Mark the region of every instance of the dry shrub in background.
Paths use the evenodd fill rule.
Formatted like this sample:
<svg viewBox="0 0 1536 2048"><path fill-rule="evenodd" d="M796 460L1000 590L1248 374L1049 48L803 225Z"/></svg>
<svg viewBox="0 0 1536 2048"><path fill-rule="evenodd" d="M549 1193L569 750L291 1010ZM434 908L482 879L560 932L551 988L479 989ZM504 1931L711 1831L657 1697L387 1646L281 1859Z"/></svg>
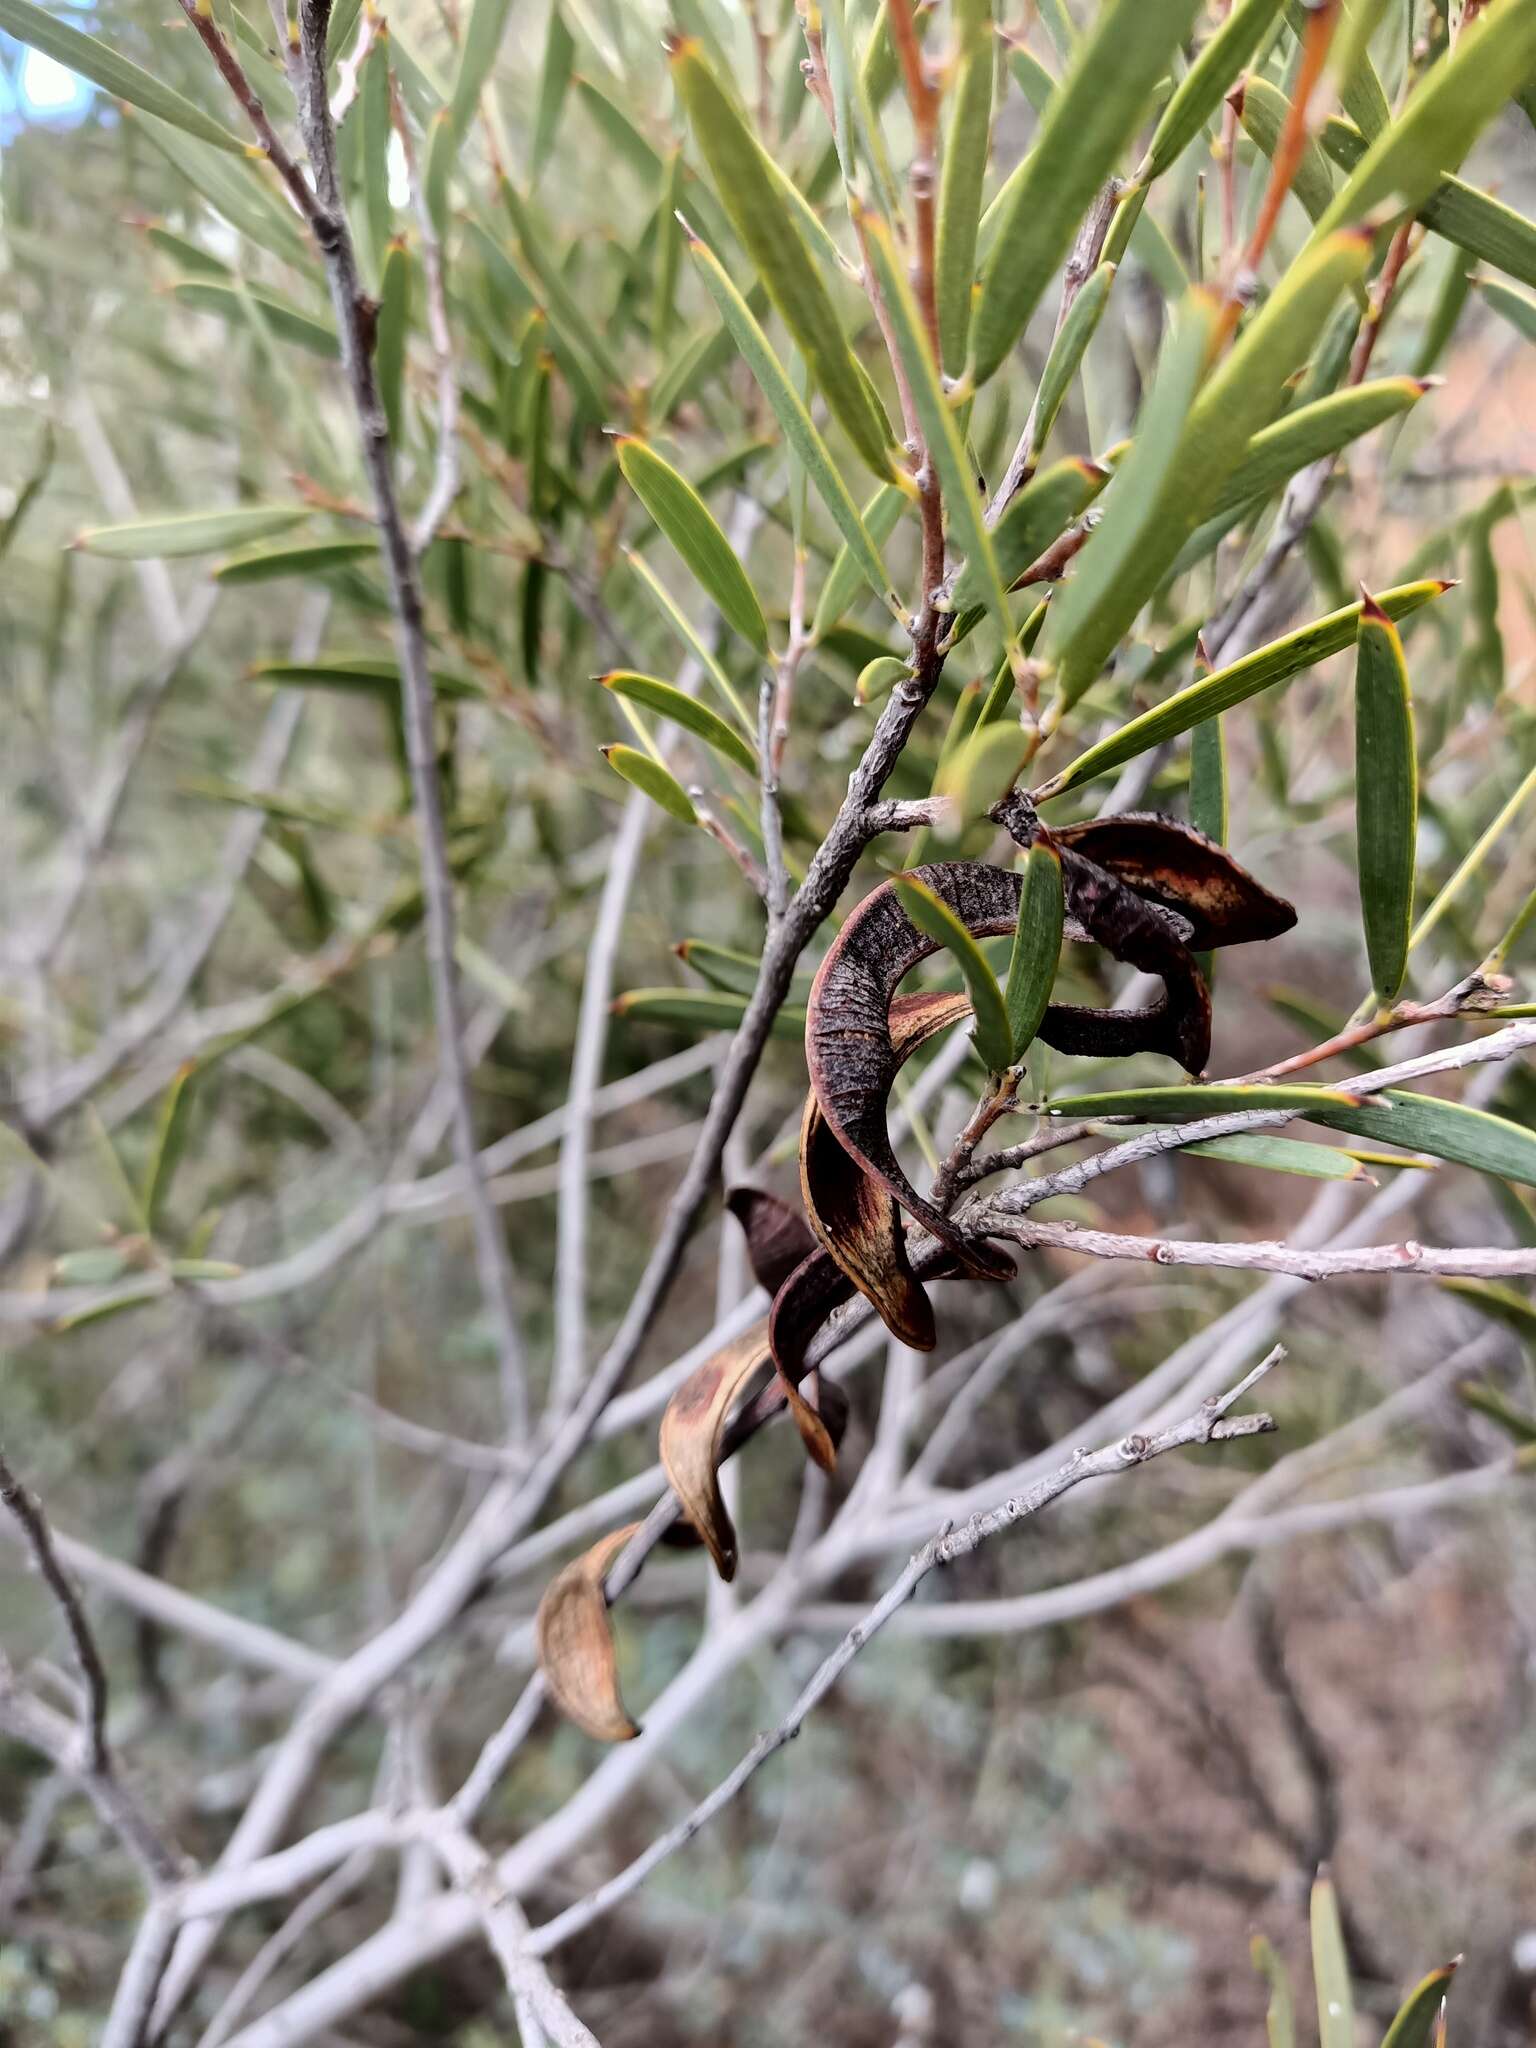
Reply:
<svg viewBox="0 0 1536 2048"><path fill-rule="evenodd" d="M141 2044L859 2042L1305 2038L1308 1950L1324 2047L1447 2039L1514 2047L1532 2028L1531 1537L1536 1146L1521 973L1531 911L1527 355L1536 334L1536 0L924 5L348 4L72 11L4 0L5 758L4 1523L0 2022L18 2042Z"/></svg>

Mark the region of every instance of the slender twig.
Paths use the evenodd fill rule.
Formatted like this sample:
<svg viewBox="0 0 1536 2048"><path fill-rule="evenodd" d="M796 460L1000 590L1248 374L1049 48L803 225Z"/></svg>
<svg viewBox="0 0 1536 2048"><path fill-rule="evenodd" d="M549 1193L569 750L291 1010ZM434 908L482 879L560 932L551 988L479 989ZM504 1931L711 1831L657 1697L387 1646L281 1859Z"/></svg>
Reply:
<svg viewBox="0 0 1536 2048"><path fill-rule="evenodd" d="M1098 1258L1134 1260L1165 1266L1185 1266L1280 1273L1311 1281L1347 1275L1418 1273L1438 1277L1510 1278L1536 1275L1536 1248L1439 1248L1412 1241L1340 1251L1302 1251L1282 1242L1210 1242L1137 1236L1092 1229L1069 1221L1056 1223L1010 1220L1004 1227L986 1207L967 1218L991 1236L1004 1237L1026 1249L1064 1250Z"/></svg>
<svg viewBox="0 0 1536 2048"><path fill-rule="evenodd" d="M1071 1167L1009 1188L989 1199L988 1210L999 1215L1021 1215L1052 1196L1079 1193L1095 1180L1111 1172L1209 1138L1233 1135L1245 1130L1273 1129L1307 1115L1311 1106L1305 1103L1286 1108L1231 1112L1185 1123L1155 1127ZM1506 1060L1536 1044L1536 1019L1513 1023L1488 1036L1432 1052L1349 1080L1347 1094L1354 1098L1366 1098L1425 1076ZM1327 1092L1319 1091L1319 1107L1326 1106Z"/></svg>
<svg viewBox="0 0 1536 2048"><path fill-rule="evenodd" d="M0 1503L19 1527L26 1547L61 1616L86 1692L84 1767L93 1775L106 1776L112 1770L106 1735L109 1688L105 1668L79 1596L59 1560L48 1520L41 1506L0 1453Z"/></svg>
<svg viewBox="0 0 1536 2048"><path fill-rule="evenodd" d="M405 159L413 209L416 214L426 288L427 331L435 370L437 422L436 456L431 487L410 534L410 544L419 561L446 520L459 486L458 424L460 408L460 391L448 312L442 244L419 170L418 159L398 81L390 77L392 121Z"/></svg>
<svg viewBox="0 0 1536 2048"><path fill-rule="evenodd" d="M648 799L637 790L627 798L612 845L608 867L586 956L560 1154L554 1299L555 1330L551 1396L556 1411L566 1410L578 1396L586 1365L586 1312L591 1133L609 1027L615 963L624 919L639 872L644 840L654 814Z"/></svg>
<svg viewBox="0 0 1536 2048"><path fill-rule="evenodd" d="M463 1017L455 962L456 908L436 754L435 699L428 655L418 561L401 514L386 421L373 367L374 312L362 286L342 196L328 92L326 49L331 0L305 0L299 13L303 66L299 113L315 181L315 204L309 220L322 256L342 342L342 361L373 499L395 621L408 759L420 847L428 958L443 1071L452 1088L455 1150L469 1197L480 1284L496 1323L509 1436L521 1437L528 1427L526 1361L505 1238L480 1176L468 1071L463 1052Z"/></svg>
<svg viewBox="0 0 1536 2048"><path fill-rule="evenodd" d="M273 1972L316 1926L358 1889L373 1869L377 1852L365 1848L344 1861L300 1901L257 1951L223 1998L195 2048L222 2048L244 2013Z"/></svg>

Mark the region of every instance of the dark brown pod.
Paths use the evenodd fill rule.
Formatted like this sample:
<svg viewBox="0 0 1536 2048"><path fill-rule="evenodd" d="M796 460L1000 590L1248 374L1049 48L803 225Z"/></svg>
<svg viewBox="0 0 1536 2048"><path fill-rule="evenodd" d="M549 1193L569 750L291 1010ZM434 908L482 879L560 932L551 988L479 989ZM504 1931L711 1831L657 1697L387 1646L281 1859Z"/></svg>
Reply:
<svg viewBox="0 0 1536 2048"><path fill-rule="evenodd" d="M1122 814L1051 831L1055 844L1071 848L1116 876L1138 895L1158 903L1189 921L1188 944L1197 951L1270 940L1291 929L1296 923L1295 907L1266 888L1221 846L1184 822L1151 812Z"/></svg>
<svg viewBox="0 0 1536 2048"><path fill-rule="evenodd" d="M1009 1277L1013 1266L1006 1256L968 1240L910 1184L890 1145L885 1111L897 1064L890 1018L895 991L908 972L938 948L911 920L890 885L882 884L852 913L822 962L811 991L807 1028L807 1060L820 1111L841 1146L944 1245L972 1277ZM1177 916L1144 900L1089 858L1067 848L1062 855L1067 909L1076 928L1127 963L1164 979L1163 997L1143 1011L1115 1011L1051 1005L1038 1033L1045 1042L1066 1052L1116 1057L1143 1050L1166 1052L1196 1073L1209 1052L1210 1000ZM1021 885L1018 874L982 863L934 863L913 871L978 938L1008 933L1016 926Z"/></svg>
<svg viewBox="0 0 1536 2048"><path fill-rule="evenodd" d="M918 1350L932 1349L937 1337L929 1298L911 1271L901 1210L882 1181L861 1167L828 1126L814 1089L808 1094L802 1127L801 1180L805 1210L816 1239L859 1290L873 1303L887 1327L903 1342ZM969 999L961 993L925 992L896 996L889 1009L889 1022L894 1074L917 1049L969 1013Z"/></svg>
<svg viewBox="0 0 1536 2048"><path fill-rule="evenodd" d="M772 1297L795 1269L815 1248L816 1240L803 1218L777 1196L745 1184L731 1189L726 1197L726 1207L741 1226L747 1242L748 1257L756 1281Z"/></svg>

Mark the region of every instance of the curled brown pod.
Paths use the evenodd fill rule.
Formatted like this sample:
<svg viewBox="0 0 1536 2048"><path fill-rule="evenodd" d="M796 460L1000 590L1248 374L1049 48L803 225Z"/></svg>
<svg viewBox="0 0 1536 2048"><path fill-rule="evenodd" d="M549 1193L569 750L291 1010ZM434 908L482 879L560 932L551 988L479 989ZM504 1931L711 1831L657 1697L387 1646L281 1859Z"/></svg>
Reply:
<svg viewBox="0 0 1536 2048"><path fill-rule="evenodd" d="M1294 923L1295 913L1203 834L1157 814L1129 814L1049 834L1061 857L1068 937L1099 943L1117 959L1163 980L1161 997L1145 1008L1124 1010L1051 1004L1038 1030L1043 1042L1068 1053L1111 1058L1150 1050L1176 1058L1192 1075L1202 1072L1210 1050L1211 998L1193 951L1274 936ZM887 1127L887 1100L898 1068L899 984L937 945L911 919L889 882L876 889L850 916L822 962L810 994L806 1044L814 1098L825 1129L868 1176L953 1252L965 1272L975 1277L1004 1278L1013 1269L1004 1255L968 1239L911 1185L894 1154ZM1016 873L982 863L934 863L913 871L977 938L1010 933L1017 921L1022 881ZM1027 798L1007 798L992 813L1025 847L1044 832ZM890 1327L911 1343L923 1317L897 1272L886 1293L897 1314ZM867 1190L827 1178L863 1216L873 1212ZM842 1263L883 1314L887 1305L850 1258ZM811 1216L822 1242L838 1258L841 1232L823 1233Z"/></svg>

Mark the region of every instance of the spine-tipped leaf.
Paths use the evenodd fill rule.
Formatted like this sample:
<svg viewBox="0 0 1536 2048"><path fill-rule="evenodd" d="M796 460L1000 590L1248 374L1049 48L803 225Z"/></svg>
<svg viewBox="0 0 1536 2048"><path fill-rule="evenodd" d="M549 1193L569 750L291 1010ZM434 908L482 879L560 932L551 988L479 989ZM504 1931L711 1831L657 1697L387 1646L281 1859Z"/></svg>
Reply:
<svg viewBox="0 0 1536 2048"><path fill-rule="evenodd" d="M622 699L644 707L684 727L720 755L753 776L759 771L756 756L741 735L716 713L674 685L660 679L629 671L612 671L601 678L604 687Z"/></svg>
<svg viewBox="0 0 1536 2048"><path fill-rule="evenodd" d="M733 226L786 325L807 360L813 379L861 456L877 474L889 474L892 464L889 430L859 373L827 288L816 269L783 190L734 101L726 94L693 39L683 38L672 52L673 77L717 190Z"/></svg>
<svg viewBox="0 0 1536 2048"><path fill-rule="evenodd" d="M1138 176L1144 183L1162 174L1188 146L1219 107L1229 87L1249 61L1280 11L1282 0L1238 0L1215 32L1211 35L1169 99L1158 122Z"/></svg>
<svg viewBox="0 0 1536 2048"><path fill-rule="evenodd" d="M1378 134L1318 225L1318 236L1359 221L1383 205L1416 208L1433 193L1443 173L1454 170L1490 119L1509 98L1513 82L1536 72L1536 6L1507 4L1480 13L1466 25L1449 54L1433 66L1411 96L1401 116Z"/></svg>
<svg viewBox="0 0 1536 2048"><path fill-rule="evenodd" d="M761 654L768 651L767 625L758 598L734 549L691 484L645 442L627 436L618 443L618 461L624 476L655 522L677 550L728 623Z"/></svg>
<svg viewBox="0 0 1536 2048"><path fill-rule="evenodd" d="M605 759L613 770L681 823L696 826L699 818L686 791L664 766L647 753L624 744L613 744L602 749Z"/></svg>
<svg viewBox="0 0 1536 2048"><path fill-rule="evenodd" d="M1107 773L1145 751L1179 735L1352 644L1363 607L1357 603L1330 614L1201 679L1092 746L1040 790L1041 799L1056 796ZM1442 579L1428 579L1379 593L1376 602L1391 620L1400 619L1444 593L1450 586Z"/></svg>

